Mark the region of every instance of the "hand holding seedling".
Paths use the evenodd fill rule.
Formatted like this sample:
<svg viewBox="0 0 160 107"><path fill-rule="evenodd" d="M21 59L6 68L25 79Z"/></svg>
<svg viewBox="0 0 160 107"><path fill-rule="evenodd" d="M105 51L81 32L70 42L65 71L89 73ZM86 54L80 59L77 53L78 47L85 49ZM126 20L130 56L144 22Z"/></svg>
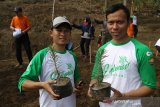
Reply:
<svg viewBox="0 0 160 107"><path fill-rule="evenodd" d="M92 94L91 87L99 81L95 80L91 80L90 85L89 83L89 88L88 93L87 93L89 97L92 97Z"/></svg>
<svg viewBox="0 0 160 107"><path fill-rule="evenodd" d="M51 84L55 84L57 82L54 80L50 80L43 82L43 85L42 86L49 94L54 100L59 100L60 98L60 96L54 93L51 88L50 85Z"/></svg>
<svg viewBox="0 0 160 107"><path fill-rule="evenodd" d="M123 97L123 94L119 91L116 89L112 87L111 88L111 89L114 93L112 97L104 99L103 102L106 103L111 103L113 101L111 100L116 100L118 98Z"/></svg>
<svg viewBox="0 0 160 107"><path fill-rule="evenodd" d="M77 92L81 91L84 84L84 82L85 81L81 80L76 84L76 86L73 90L73 92Z"/></svg>

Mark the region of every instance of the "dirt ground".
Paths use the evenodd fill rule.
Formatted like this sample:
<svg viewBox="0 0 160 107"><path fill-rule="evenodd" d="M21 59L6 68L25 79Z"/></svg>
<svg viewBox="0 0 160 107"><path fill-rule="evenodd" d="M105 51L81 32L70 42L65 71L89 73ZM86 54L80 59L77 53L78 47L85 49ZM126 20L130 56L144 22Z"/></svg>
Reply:
<svg viewBox="0 0 160 107"><path fill-rule="evenodd" d="M34 54L39 50L47 46L50 42L48 32L50 26L49 24L51 19L52 7L52 2L38 2L33 4L29 3L25 3L20 0L15 1L13 0L0 0L0 10L1 14L0 21L1 19L0 26L0 97L0 107L38 107L38 91L33 91L22 93L20 94L17 87L18 80L20 76L24 71L28 65L28 61L26 55L23 49L23 56L25 67L22 69L14 68L17 63L15 56L15 49L12 36L11 37L11 32L9 28L9 24L11 19L14 14L12 11L16 5L21 5L24 9L25 14L28 15L31 20L33 26L29 34L31 42L31 46ZM78 3L73 2L74 0L64 0L64 3L62 0L55 5L55 15L64 15L68 17L71 21L75 19L76 23L80 23L86 15L90 14L91 18L98 18L104 19L104 15L99 8L101 8L102 3L93 3L92 8L92 13L90 13L89 8L84 6L89 5L89 0L84 0L82 3L81 0L76 0ZM96 29L95 40L92 41L92 59L91 64L89 60L83 63L81 56L79 47L74 51L78 57L79 62L78 63L79 68L81 77L84 81L84 87L81 93L77 94L77 107L96 107L96 103L92 102L92 100L87 97L87 93L88 85L90 80L90 76L94 62L95 55L97 50L97 37L100 32L101 26L97 24ZM145 16L139 16L139 33L137 39L150 47L156 55L156 51L154 45L157 39L160 38L160 18L154 17L150 17L146 18ZM155 57L156 70L157 76L157 87L154 97L143 98L142 102L144 107L160 107L160 66L159 61L160 63L160 57ZM79 45L80 35L81 32L73 28L73 33L72 31L74 46L76 47ZM77 15L78 12L78 17Z"/></svg>

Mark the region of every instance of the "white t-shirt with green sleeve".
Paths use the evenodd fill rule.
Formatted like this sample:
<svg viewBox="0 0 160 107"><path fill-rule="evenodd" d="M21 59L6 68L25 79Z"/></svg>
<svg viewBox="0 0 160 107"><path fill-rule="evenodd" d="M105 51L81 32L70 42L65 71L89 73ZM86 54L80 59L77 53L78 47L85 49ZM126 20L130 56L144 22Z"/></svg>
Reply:
<svg viewBox="0 0 160 107"><path fill-rule="evenodd" d="M57 75L55 66L53 58L54 57L56 56L56 63L57 67L60 72L61 77L69 77L71 80L73 88L75 86L73 81L76 81L80 79L79 75L79 71L77 67L77 60L75 55L73 52L65 50L64 52L59 52L55 50L51 50L54 52L55 56L53 54L49 48L45 48L37 53L33 58L25 71L20 78L18 86L18 87L22 92L21 88L24 81L27 80L39 81L44 82L42 81L52 80L56 79ZM76 99L75 94L73 94L70 96L63 98L59 100L53 100L48 93L44 89L40 89L39 92L39 99L40 107L76 107Z"/></svg>
<svg viewBox="0 0 160 107"><path fill-rule="evenodd" d="M155 46L160 46L160 38L159 38L156 43Z"/></svg>
<svg viewBox="0 0 160 107"><path fill-rule="evenodd" d="M153 57L153 55L151 51L147 46L132 38L127 41L127 42L120 44L116 44L111 41L100 47L96 55L96 62L93 69L91 79L95 79L100 78L103 82L107 82L111 84L112 87L118 90L122 93L129 92L129 91L137 89L142 86L147 86L151 88L155 88L156 87L156 83L155 66L153 63L154 62ZM141 107L141 105L140 100L127 100L123 101L114 101L110 104L100 103L100 107ZM113 92L111 92L111 96L113 96ZM101 75L98 77L96 76Z"/></svg>

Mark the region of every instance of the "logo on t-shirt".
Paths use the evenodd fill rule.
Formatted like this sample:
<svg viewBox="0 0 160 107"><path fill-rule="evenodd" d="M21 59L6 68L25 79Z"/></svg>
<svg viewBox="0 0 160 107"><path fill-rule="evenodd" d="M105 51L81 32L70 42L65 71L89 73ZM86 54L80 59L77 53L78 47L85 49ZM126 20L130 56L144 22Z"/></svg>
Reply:
<svg viewBox="0 0 160 107"><path fill-rule="evenodd" d="M73 75L73 73L74 73L72 64L68 63L66 65L67 68L65 72L65 70L58 70L62 68L58 68L58 69L56 72L56 69L51 73L50 78L51 80L55 80L58 76L58 74L57 73L61 74L60 75L60 77L69 77ZM65 68L65 67L64 66L64 68Z"/></svg>
<svg viewBox="0 0 160 107"><path fill-rule="evenodd" d="M152 52L148 52L150 51L146 52L147 57L148 56L152 56Z"/></svg>
<svg viewBox="0 0 160 107"><path fill-rule="evenodd" d="M107 72L112 73L120 70L124 70L128 69L128 68L130 64L126 56L120 56L119 59L119 63L117 65L113 64L115 65L107 64L106 63L104 70L105 68L104 72L105 70L107 74Z"/></svg>

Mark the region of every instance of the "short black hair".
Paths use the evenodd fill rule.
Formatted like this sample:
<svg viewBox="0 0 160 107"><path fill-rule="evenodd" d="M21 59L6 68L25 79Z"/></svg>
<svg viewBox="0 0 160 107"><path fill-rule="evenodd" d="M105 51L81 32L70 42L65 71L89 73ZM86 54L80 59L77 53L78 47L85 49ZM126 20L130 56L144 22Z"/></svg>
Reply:
<svg viewBox="0 0 160 107"><path fill-rule="evenodd" d="M118 4L115 4L110 7L106 10L106 19L108 15L115 12L119 10L123 10L127 17L127 19L128 23L130 19L130 12L128 8L121 3L116 3Z"/></svg>
<svg viewBox="0 0 160 107"><path fill-rule="evenodd" d="M22 12L22 7L17 6L17 7L14 8L14 12Z"/></svg>

